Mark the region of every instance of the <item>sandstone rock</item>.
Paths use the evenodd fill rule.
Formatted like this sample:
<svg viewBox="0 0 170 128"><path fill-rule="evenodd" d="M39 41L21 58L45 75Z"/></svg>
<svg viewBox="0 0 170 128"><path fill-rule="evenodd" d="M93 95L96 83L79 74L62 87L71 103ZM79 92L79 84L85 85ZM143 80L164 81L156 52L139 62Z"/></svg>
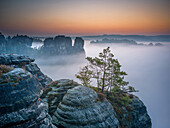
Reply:
<svg viewBox="0 0 170 128"><path fill-rule="evenodd" d="M0 55L0 65L8 65L13 67L14 69L7 72L3 72L0 77L0 127L5 128L21 128L25 127L50 128L55 128L51 121L58 127L74 128L110 128L126 127L131 128L151 128L151 120L143 103L138 97L134 96L131 98L132 102L126 106L120 106L121 114L116 111L115 106L113 110L113 106L107 101L106 97L101 94L97 93L88 87L82 86L76 82L66 79L62 79L49 84L52 80L43 74L40 70L38 66L34 63L34 59L30 58L26 56L21 56L13 54L9 55L3 54L5 55ZM42 96L42 88L44 92ZM43 97L43 100L39 99Z"/></svg>
<svg viewBox="0 0 170 128"><path fill-rule="evenodd" d="M152 124L151 125L151 120L147 112L146 107L144 104L138 97L134 96L133 95L132 101L127 107L123 107L123 116L120 118L118 118L122 126L122 127L126 127L130 128L128 127L141 128L151 128Z"/></svg>
<svg viewBox="0 0 170 128"><path fill-rule="evenodd" d="M85 120L84 118L81 114L86 112L86 109L89 113L89 109L94 111L98 111L98 109L92 105L90 105L93 101L94 99L90 97L89 99L90 94L92 97L97 94L94 91L91 95L90 91L84 91L84 89L76 91L74 91L78 94L71 93L70 95L70 90L74 90L75 87L80 86L79 84L71 80L66 79L62 79L54 82L46 87L46 89L47 89L43 95L43 99L49 104L49 113L53 118L53 123L57 126L62 127L100 127L98 126L87 126L84 124L83 126L79 125ZM120 108L115 109L114 115L118 120L120 124L121 127L125 127L144 128L150 128L151 126L151 120L146 110L145 106L141 100L135 96L133 96L132 101L132 102L125 106L117 106ZM103 94L97 93L98 95L96 99L96 102L100 101L100 103L106 103L105 98L107 98L102 95ZM81 101L81 97L88 100L86 101ZM101 112L99 115L96 115L96 118L101 116ZM114 104L114 101L110 102ZM118 113L117 110L121 110ZM68 97L69 98L64 98L64 97ZM81 115L82 117L78 116ZM81 107L84 106L86 107ZM82 122L81 121L82 118Z"/></svg>
<svg viewBox="0 0 170 128"><path fill-rule="evenodd" d="M51 122L51 118L48 113L48 105L40 100L40 97L42 93L41 86L41 85L36 77L29 72L28 72L23 69L19 68L15 68L7 73L2 74L0 78L0 127L5 128L27 128L31 127L44 128L55 128L55 127Z"/></svg>
<svg viewBox="0 0 170 128"><path fill-rule="evenodd" d="M41 86L38 80L28 72L25 72L23 69L19 68L15 68L15 69L7 73L3 74L0 78L0 98L1 98L0 102L1 114L7 113L9 112L16 111L25 107L30 104L31 104L37 100L41 92ZM22 95L22 99L21 97Z"/></svg>
<svg viewBox="0 0 170 128"><path fill-rule="evenodd" d="M40 69L37 65L38 64L33 63L31 63L35 61L35 59L33 59L27 56L22 56L14 54L2 54L4 55L0 55L0 65L9 65L15 68L22 68L26 70L27 71L28 71L33 75L38 78L39 82L41 83L44 88L45 86L46 85L52 82L52 79L51 79L42 73Z"/></svg>
<svg viewBox="0 0 170 128"><path fill-rule="evenodd" d="M81 52L85 52L84 49L84 40L82 38L78 37L76 37L75 42L73 47L72 45L72 41L71 37L67 37L63 35L59 35L54 38L46 38L44 41L44 45L40 50L39 52L44 56L51 56L62 55L66 55L75 54Z"/></svg>
<svg viewBox="0 0 170 128"><path fill-rule="evenodd" d="M47 56L51 56L62 55L66 55L71 54L72 50L72 41L70 37L66 37L63 35L59 35L59 36L54 37L56 38L46 38L44 41L44 46L40 49L40 53L42 53L42 55Z"/></svg>
<svg viewBox="0 0 170 128"><path fill-rule="evenodd" d="M106 99L103 101L99 101L97 100L98 96L96 92L90 88L83 86L76 86L75 88L69 89L58 106L56 111L53 117L53 124L60 127L73 128L117 128L119 127L119 123L116 117L115 118L115 113L111 105Z"/></svg>
<svg viewBox="0 0 170 128"><path fill-rule="evenodd" d="M75 41L74 46L75 51L80 51L78 52L82 51L83 53L84 49L84 40L80 37L76 37Z"/></svg>
<svg viewBox="0 0 170 128"><path fill-rule="evenodd" d="M41 98L48 103L49 107L49 113L52 117L53 116L55 111L56 111L58 104L62 101L63 97L67 92L68 90L72 88L81 85L79 84L78 83L73 81L74 80L62 79L61 80L55 81L47 86L45 89L46 89L43 94Z"/></svg>
<svg viewBox="0 0 170 128"><path fill-rule="evenodd" d="M12 39L13 44L16 44L20 43L21 44L25 44L27 46L31 47L32 46L33 38L31 38L26 35L16 35L18 36L14 36Z"/></svg>
<svg viewBox="0 0 170 128"><path fill-rule="evenodd" d="M0 64L9 65L23 65L30 64L30 63L35 61L35 60L27 56L21 56L14 54L2 54L4 55L0 55Z"/></svg>
<svg viewBox="0 0 170 128"><path fill-rule="evenodd" d="M25 35L26 36L22 35L18 35L13 37L11 37L13 38L9 37L3 40L5 41L5 42L3 46L3 50L0 50L0 54L4 53L8 54L12 53L24 55L31 55L29 56L35 55L36 51L36 50L31 48L33 40L33 38L31 38ZM1 40L0 38L0 42L2 42ZM1 34L0 37L1 39Z"/></svg>
<svg viewBox="0 0 170 128"><path fill-rule="evenodd" d="M54 39L55 43L57 46L59 50L60 51L64 50L68 50L69 51L72 47L72 42L71 37L66 37L63 35L58 35L60 36L56 36Z"/></svg>
<svg viewBox="0 0 170 128"><path fill-rule="evenodd" d="M33 63L29 63L31 64L28 64L24 66L25 70L29 71L30 73L37 77L39 81L42 85L44 87L53 81L52 80L52 79L48 77L48 76L43 74L40 69L37 65L38 64Z"/></svg>
<svg viewBox="0 0 170 128"><path fill-rule="evenodd" d="M52 39L54 38L46 38L44 41L44 47L52 47L50 48L54 47L55 43L56 42Z"/></svg>
<svg viewBox="0 0 170 128"><path fill-rule="evenodd" d="M34 49L31 47L33 42L33 38L29 37L25 35L18 35L13 37L5 38L5 36L0 33L0 54L10 54L12 53L22 55L28 55L35 58L54 56L58 55L66 55L75 54L81 52L85 53L84 48L84 41L82 38L78 37L75 39L75 46L72 46L72 41L71 37L67 37L63 35L59 35L54 38L47 38L44 40L44 44L41 48L37 49Z"/></svg>

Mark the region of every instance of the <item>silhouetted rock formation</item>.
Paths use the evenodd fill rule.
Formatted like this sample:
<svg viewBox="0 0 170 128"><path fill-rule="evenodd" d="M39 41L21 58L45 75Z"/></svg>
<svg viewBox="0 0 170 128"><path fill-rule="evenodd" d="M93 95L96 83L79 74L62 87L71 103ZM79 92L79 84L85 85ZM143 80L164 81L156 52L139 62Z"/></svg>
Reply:
<svg viewBox="0 0 170 128"><path fill-rule="evenodd" d="M159 43L155 43L155 46L163 46L163 44Z"/></svg>
<svg viewBox="0 0 170 128"><path fill-rule="evenodd" d="M44 45L39 49L35 49L31 48L33 42L33 38L27 37L29 36L18 35L11 38L12 37L8 37L6 40L4 36L0 32L0 54L6 53L7 54L13 53L16 54L24 55L28 55L32 57L36 57L36 58L49 56L66 55L70 55L79 53L83 53L85 58L84 44L84 40L80 37L76 37L75 42L73 47L72 45L72 41L71 37L66 37L63 35L56 36L55 38L46 38L44 41Z"/></svg>
<svg viewBox="0 0 170 128"><path fill-rule="evenodd" d="M83 53L85 52L84 49L84 40L82 38L78 37L76 37L75 42L73 47L72 45L72 41L70 37L65 37L64 35L60 35L53 38L46 38L44 41L44 46L40 49L40 53L43 55L53 56L60 55L66 55L79 53Z"/></svg>
<svg viewBox="0 0 170 128"><path fill-rule="evenodd" d="M45 103L39 100L40 97L42 93L41 86L41 85L36 77L29 72L26 71L20 68L16 68L6 73L2 74L0 78L0 99L1 97L0 104L0 127L5 128L26 128L30 127L47 128L56 128L51 122L51 118L48 113L48 105Z"/></svg>
<svg viewBox="0 0 170 128"><path fill-rule="evenodd" d="M84 36L82 37L86 40L96 40L96 39L100 40L106 38L111 39L115 38L113 39L125 39L137 41L144 42L151 42L149 41L156 42L170 42L170 35L155 35L151 36L141 35L109 35L106 34L102 35L88 36Z"/></svg>
<svg viewBox="0 0 170 128"><path fill-rule="evenodd" d="M47 55L52 55L50 56L59 55L66 55L71 53L72 47L72 41L70 37L61 36L57 36L53 39L54 38L49 38L45 39L44 43L44 47L42 47L41 52L46 54Z"/></svg>
<svg viewBox="0 0 170 128"><path fill-rule="evenodd" d="M32 55L30 56L34 55L36 50L35 50L31 48L33 40L33 39L25 35L26 36L20 35L18 35L11 38L9 36L6 40L5 50L2 52L0 52L1 53L5 53L9 54L12 53L24 55Z"/></svg>
<svg viewBox="0 0 170 128"><path fill-rule="evenodd" d="M149 43L148 46L153 46L153 43Z"/></svg>
<svg viewBox="0 0 170 128"><path fill-rule="evenodd" d="M74 49L76 52L80 52L84 51L84 40L80 37L76 37L74 44Z"/></svg>
<svg viewBox="0 0 170 128"><path fill-rule="evenodd" d="M122 43L134 45L137 45L136 41L132 40L124 39L109 39L105 38L103 39L99 41L99 40L89 42L92 43Z"/></svg>
<svg viewBox="0 0 170 128"><path fill-rule="evenodd" d="M89 42L93 44L102 43L107 43L122 44L136 45L145 46L163 46L163 44L159 43L155 43L155 45L152 43L147 44L141 43L138 44L137 42L133 40L123 39L111 39L103 38L105 39L93 41Z"/></svg>
<svg viewBox="0 0 170 128"><path fill-rule="evenodd" d="M33 38L31 38L25 35L16 35L18 36L14 36L12 39L13 44L22 44L27 46L30 47L32 46Z"/></svg>
<svg viewBox="0 0 170 128"><path fill-rule="evenodd" d="M34 62L35 60L31 58L30 58L27 56L21 56L14 54L3 54L5 55L0 55L0 65L9 65L15 68L23 68L27 71L28 71L38 78L39 82L41 83L43 87L48 84L52 82L52 79L51 79L45 75L41 72L39 66L38 68L37 64L31 62Z"/></svg>
<svg viewBox="0 0 170 128"><path fill-rule="evenodd" d="M71 89L69 89L58 106L56 112L54 113L53 120L53 124L57 125L55 126L70 128L103 128L119 128L119 123L116 117L115 118L115 113L112 107L112 106L106 99L102 102L103 101L98 101L98 96L96 92L90 88L83 86L78 86Z"/></svg>

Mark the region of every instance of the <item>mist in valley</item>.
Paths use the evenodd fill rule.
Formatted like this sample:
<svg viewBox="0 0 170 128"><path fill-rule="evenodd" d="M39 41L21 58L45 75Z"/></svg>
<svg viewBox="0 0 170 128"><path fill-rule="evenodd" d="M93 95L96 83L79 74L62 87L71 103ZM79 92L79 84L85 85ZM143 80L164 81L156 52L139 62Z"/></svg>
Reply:
<svg viewBox="0 0 170 128"><path fill-rule="evenodd" d="M143 101L147 108L149 115L151 116L153 128L167 128L170 124L169 120L170 118L170 110L169 112L170 104L170 98L169 100L170 94L169 92L170 88L170 74L169 76L170 70L170 44L166 42L163 46L157 47L159 46L145 46L118 44L90 44L89 41L85 41L85 46L86 56L94 57L98 55L104 48L110 47L112 52L119 61L122 66L122 70L127 72L128 75L124 78L131 83L129 84L133 86L140 91L135 93L138 97ZM43 72L54 80L63 79L72 79L78 82L81 82L74 76L80 69L82 67L87 63L83 55L69 55L67 56L58 56L50 58L42 59L37 59L36 62L39 66Z"/></svg>

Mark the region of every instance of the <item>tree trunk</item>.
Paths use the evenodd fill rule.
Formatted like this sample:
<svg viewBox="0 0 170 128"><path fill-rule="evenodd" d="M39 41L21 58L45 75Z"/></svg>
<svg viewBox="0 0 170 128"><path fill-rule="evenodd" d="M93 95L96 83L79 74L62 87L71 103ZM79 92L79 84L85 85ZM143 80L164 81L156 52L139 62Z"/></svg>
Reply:
<svg viewBox="0 0 170 128"><path fill-rule="evenodd" d="M102 92L101 90L102 94L104 90L104 86L102 86Z"/></svg>
<svg viewBox="0 0 170 128"><path fill-rule="evenodd" d="M102 88L102 92L103 94L105 83L105 67L104 69L103 80Z"/></svg>

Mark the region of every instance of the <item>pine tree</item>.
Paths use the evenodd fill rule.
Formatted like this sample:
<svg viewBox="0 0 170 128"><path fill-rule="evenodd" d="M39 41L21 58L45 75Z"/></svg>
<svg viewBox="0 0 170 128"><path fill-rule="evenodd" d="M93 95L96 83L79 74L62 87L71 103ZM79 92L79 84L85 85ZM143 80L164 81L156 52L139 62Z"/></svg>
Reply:
<svg viewBox="0 0 170 128"><path fill-rule="evenodd" d="M130 86L126 86L130 83L125 81L124 80L124 76L127 75L126 72L120 70L121 66L117 59L114 59L114 55L111 52L110 48L109 47L105 49L104 48L102 53L99 53L99 57L91 58L93 57L88 57L86 58L89 63L90 64L86 66L75 76L81 80L83 85L88 86L90 85L91 81L91 79L96 79L97 81L98 91L101 90L102 94L104 91L109 92L133 92L136 90L132 87Z"/></svg>
<svg viewBox="0 0 170 128"><path fill-rule="evenodd" d="M82 68L81 71L78 72L78 74L76 74L76 76L81 82L82 80L82 84L85 86L89 86L91 82L92 72L93 71L89 70L88 66L86 66Z"/></svg>

